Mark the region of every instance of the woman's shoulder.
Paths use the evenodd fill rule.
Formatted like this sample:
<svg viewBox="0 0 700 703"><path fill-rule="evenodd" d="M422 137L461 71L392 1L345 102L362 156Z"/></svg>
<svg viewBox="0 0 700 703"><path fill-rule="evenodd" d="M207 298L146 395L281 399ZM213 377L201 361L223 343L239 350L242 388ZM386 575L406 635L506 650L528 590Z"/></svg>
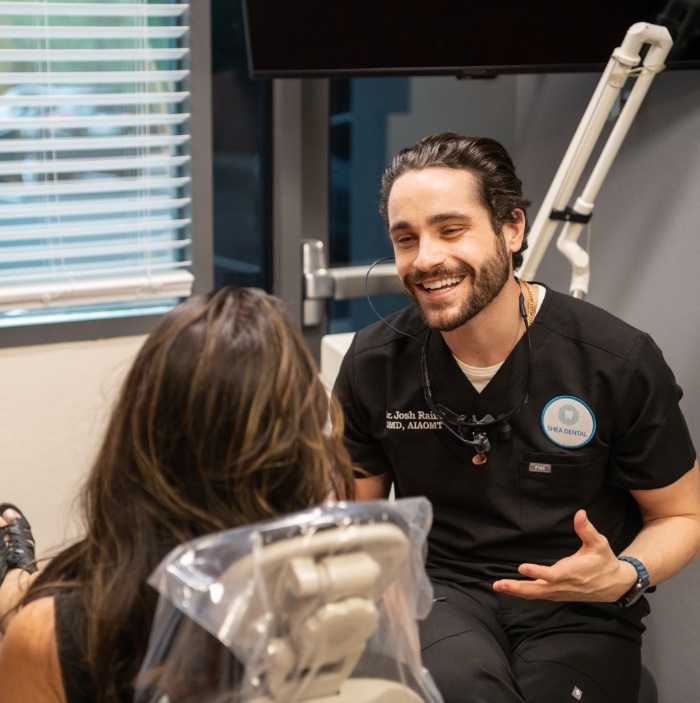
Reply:
<svg viewBox="0 0 700 703"><path fill-rule="evenodd" d="M44 647L51 643L55 643L55 612L53 596L45 596L32 601L23 606L13 615L0 647L0 654L4 653L8 645L38 647Z"/></svg>
<svg viewBox="0 0 700 703"><path fill-rule="evenodd" d="M35 599L23 606L16 614L11 622L10 627L14 626L16 621L19 622L18 629L29 628L38 628L42 630L53 628L55 618L54 611L54 602L55 600L53 596L46 596Z"/></svg>
<svg viewBox="0 0 700 703"><path fill-rule="evenodd" d="M56 639L54 603L54 597L42 597L23 606L12 619L0 645L0 702L8 701L12 699L37 701L35 703L65 703Z"/></svg>

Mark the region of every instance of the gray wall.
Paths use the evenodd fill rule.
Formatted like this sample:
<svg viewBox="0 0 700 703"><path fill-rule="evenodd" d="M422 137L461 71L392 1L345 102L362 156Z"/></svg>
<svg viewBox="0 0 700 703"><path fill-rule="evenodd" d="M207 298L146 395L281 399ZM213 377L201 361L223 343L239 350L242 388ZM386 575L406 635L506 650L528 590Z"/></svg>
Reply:
<svg viewBox="0 0 700 703"><path fill-rule="evenodd" d="M696 447L700 447L700 377L697 354L700 349L700 207L700 71L681 71L662 73L654 81L596 201L593 219L589 300L650 333L659 344L685 392L682 404ZM514 158L536 213L599 78L598 74L519 76ZM649 597L652 607L643 653L645 662L658 682L661 703L681 703L700 700L700 602L697 598L700 562L696 562ZM570 272L568 263L557 251L553 240L535 277L561 291L568 291Z"/></svg>

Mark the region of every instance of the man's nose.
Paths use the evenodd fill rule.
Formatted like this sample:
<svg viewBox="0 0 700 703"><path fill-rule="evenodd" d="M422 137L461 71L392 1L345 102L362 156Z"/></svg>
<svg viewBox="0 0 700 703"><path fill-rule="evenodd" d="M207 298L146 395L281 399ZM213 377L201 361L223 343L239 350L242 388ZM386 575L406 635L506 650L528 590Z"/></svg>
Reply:
<svg viewBox="0 0 700 703"><path fill-rule="evenodd" d="M414 261L414 267L421 271L428 271L444 263L446 258L444 250L440 243L429 237L425 237L420 240L417 255Z"/></svg>

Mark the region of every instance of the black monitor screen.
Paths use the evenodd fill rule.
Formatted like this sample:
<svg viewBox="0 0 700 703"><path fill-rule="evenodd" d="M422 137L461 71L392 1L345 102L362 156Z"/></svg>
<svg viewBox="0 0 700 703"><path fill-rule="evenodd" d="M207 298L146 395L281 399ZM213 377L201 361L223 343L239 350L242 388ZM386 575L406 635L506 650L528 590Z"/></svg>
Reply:
<svg viewBox="0 0 700 703"><path fill-rule="evenodd" d="M531 3L520 0L339 0L244 0L244 17L250 71L252 77L335 76L449 74L471 76L523 73L601 70L632 25L641 21L666 26L675 42L667 61L668 68L700 68L700 0L537 0Z"/></svg>

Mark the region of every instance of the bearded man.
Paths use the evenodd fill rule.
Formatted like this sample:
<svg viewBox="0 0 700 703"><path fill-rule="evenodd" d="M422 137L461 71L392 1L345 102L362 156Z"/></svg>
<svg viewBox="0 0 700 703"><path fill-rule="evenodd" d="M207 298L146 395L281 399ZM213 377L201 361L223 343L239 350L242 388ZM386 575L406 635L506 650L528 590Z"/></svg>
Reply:
<svg viewBox="0 0 700 703"><path fill-rule="evenodd" d="M393 245L398 273L413 305L357 333L343 363L334 389L345 408L347 446L359 470L356 482L358 499L387 497L392 484L397 497L427 495L435 511L426 564L436 594L433 609L421 628L422 657L447 703L550 703L581 700L587 703L638 703L643 622L650 609L645 594L687 565L700 551L700 473L693 444L678 403L682 394L657 345L648 335L588 303L515 277L527 245L529 203L507 151L495 140L445 133L431 136L400 152L383 175L380 207Z"/></svg>

